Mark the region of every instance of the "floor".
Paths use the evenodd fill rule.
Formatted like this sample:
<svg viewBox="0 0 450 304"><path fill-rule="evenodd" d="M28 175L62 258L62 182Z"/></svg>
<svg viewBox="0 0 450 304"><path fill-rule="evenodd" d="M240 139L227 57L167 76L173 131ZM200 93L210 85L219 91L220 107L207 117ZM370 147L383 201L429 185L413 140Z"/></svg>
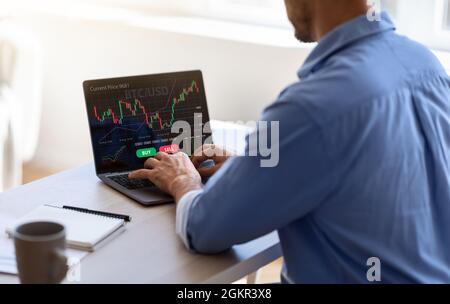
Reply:
<svg viewBox="0 0 450 304"><path fill-rule="evenodd" d="M274 283L280 281L280 274L282 262L281 258L263 268L258 271L257 280L256 282L261 284L268 283ZM41 178L57 173L57 171L38 166L31 164L25 164L23 170L24 175L23 180L23 184L28 183ZM244 278L234 283L246 283L246 279Z"/></svg>

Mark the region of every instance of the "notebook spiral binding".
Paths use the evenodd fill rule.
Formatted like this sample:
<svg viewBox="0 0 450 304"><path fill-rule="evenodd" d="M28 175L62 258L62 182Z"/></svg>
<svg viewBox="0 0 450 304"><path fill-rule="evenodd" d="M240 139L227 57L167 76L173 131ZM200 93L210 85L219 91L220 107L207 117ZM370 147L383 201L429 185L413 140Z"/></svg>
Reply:
<svg viewBox="0 0 450 304"><path fill-rule="evenodd" d="M69 206L63 206L63 209L65 209L83 213L96 215L99 216L109 218L120 219L124 220L128 222L131 221L131 217L124 215L109 213L100 211L92 210L81 208Z"/></svg>

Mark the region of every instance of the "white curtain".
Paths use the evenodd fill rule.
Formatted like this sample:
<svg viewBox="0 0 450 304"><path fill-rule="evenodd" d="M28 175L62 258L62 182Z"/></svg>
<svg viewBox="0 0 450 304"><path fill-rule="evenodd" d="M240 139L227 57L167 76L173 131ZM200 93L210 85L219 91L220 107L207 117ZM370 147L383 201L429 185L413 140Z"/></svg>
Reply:
<svg viewBox="0 0 450 304"><path fill-rule="evenodd" d="M0 191L8 189L20 184L22 177L22 160L20 154L20 143L19 126L17 126L17 120L15 120L13 116L14 106L16 102L11 90L7 87L4 84L0 90L0 169Z"/></svg>
<svg viewBox="0 0 450 304"><path fill-rule="evenodd" d="M2 23L0 30L0 192L20 184L22 180L22 166L23 162L31 159L35 152L38 139L41 111L42 63L42 55L39 44L31 33L22 30L6 23Z"/></svg>

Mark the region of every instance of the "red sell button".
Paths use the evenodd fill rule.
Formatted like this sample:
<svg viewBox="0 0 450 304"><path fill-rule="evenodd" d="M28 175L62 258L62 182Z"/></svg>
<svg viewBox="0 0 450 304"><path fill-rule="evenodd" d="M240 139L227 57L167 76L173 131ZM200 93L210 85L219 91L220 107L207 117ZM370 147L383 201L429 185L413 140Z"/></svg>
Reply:
<svg viewBox="0 0 450 304"><path fill-rule="evenodd" d="M179 146L177 145L167 145L165 146L161 146L159 149L160 152L171 153L175 153L179 151Z"/></svg>

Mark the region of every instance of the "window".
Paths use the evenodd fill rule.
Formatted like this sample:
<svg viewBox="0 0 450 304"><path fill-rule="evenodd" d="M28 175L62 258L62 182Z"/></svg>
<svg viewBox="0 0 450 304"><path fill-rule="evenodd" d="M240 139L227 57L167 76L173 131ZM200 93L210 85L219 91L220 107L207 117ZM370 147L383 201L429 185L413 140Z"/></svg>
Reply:
<svg viewBox="0 0 450 304"><path fill-rule="evenodd" d="M191 13L200 16L233 21L237 22L279 27L288 27L289 25L285 12L284 1L280 0L190 0L189 3L197 5L191 7Z"/></svg>
<svg viewBox="0 0 450 304"><path fill-rule="evenodd" d="M128 7L139 6L145 11L157 14L162 14L182 16L192 16L250 24L292 30L287 18L283 0L162 0L95 0L97 2L119 2ZM393 17L399 33L406 35L432 48L450 51L450 0L370 0L377 1L381 4L381 9L386 11ZM90 2L94 0L72 0L76 1L86 1Z"/></svg>
<svg viewBox="0 0 450 304"><path fill-rule="evenodd" d="M397 0L382 0L380 1L381 5L381 9L388 12L391 16L395 17L397 14L397 8L398 4Z"/></svg>
<svg viewBox="0 0 450 304"><path fill-rule="evenodd" d="M444 25L446 30L450 30L450 0L446 0L445 4L446 6L444 21Z"/></svg>
<svg viewBox="0 0 450 304"><path fill-rule="evenodd" d="M158 14L162 13L164 14L183 15L194 16L224 20L250 24L278 27L289 27L289 23L285 12L284 0L95 0L74 0L80 1L115 4L125 7L148 9L151 8L151 13Z"/></svg>
<svg viewBox="0 0 450 304"><path fill-rule="evenodd" d="M450 0L379 0L381 5L381 9L387 11L394 19L400 32L431 47L442 49L450 50ZM187 13L197 16L267 26L283 28L291 28L287 19L283 0L191 0L187 2L188 9ZM172 0L177 5L185 1L176 0Z"/></svg>
<svg viewBox="0 0 450 304"><path fill-rule="evenodd" d="M397 26L398 32L422 43L432 48L446 50L450 50L450 18L449 7L450 0L382 0L382 7L391 13Z"/></svg>
<svg viewBox="0 0 450 304"><path fill-rule="evenodd" d="M435 27L435 31L433 37L433 41L431 46L435 46L437 48L446 50L450 52L450 0L437 0L436 7L435 16L437 20Z"/></svg>

